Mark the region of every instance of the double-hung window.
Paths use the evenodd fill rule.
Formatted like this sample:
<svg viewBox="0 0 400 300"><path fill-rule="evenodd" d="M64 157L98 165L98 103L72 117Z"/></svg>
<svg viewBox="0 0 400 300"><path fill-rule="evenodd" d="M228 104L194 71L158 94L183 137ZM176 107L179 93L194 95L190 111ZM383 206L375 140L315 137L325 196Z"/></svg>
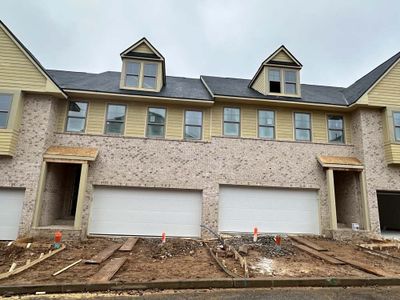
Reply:
<svg viewBox="0 0 400 300"><path fill-rule="evenodd" d="M147 125L147 129L146 133L147 137L160 138L164 138L165 134L166 109L164 108L158 108L150 107L148 110Z"/></svg>
<svg viewBox="0 0 400 300"><path fill-rule="evenodd" d="M108 134L117 134L122 135L124 132L125 125L126 105L114 104L108 104L107 109L106 125L105 129L105 133Z"/></svg>
<svg viewBox="0 0 400 300"><path fill-rule="evenodd" d="M398 142L400 142L400 112L393 112L393 118L394 130L395 140Z"/></svg>
<svg viewBox="0 0 400 300"><path fill-rule="evenodd" d="M87 102L79 101L70 101L69 103L66 127L66 131L69 132L76 132L81 133L85 132L85 129L87 113L88 104Z"/></svg>
<svg viewBox="0 0 400 300"><path fill-rule="evenodd" d="M224 136L229 136L236 137L240 136L240 109L238 108L228 108L227 106L224 110L223 119L224 117L223 132Z"/></svg>
<svg viewBox="0 0 400 300"><path fill-rule="evenodd" d="M0 94L0 128L7 128L8 124L9 115L10 115L11 106L13 95L9 94Z"/></svg>
<svg viewBox="0 0 400 300"><path fill-rule="evenodd" d="M285 94L297 94L297 75L296 71L289 70L285 70L285 90Z"/></svg>
<svg viewBox="0 0 400 300"><path fill-rule="evenodd" d="M311 114L309 113L296 113L294 114L295 120L295 136L296 140L301 141L311 141Z"/></svg>
<svg viewBox="0 0 400 300"><path fill-rule="evenodd" d="M266 110L259 110L258 113L258 134L259 138L272 139L276 138L275 137L275 113L274 111Z"/></svg>
<svg viewBox="0 0 400 300"><path fill-rule="evenodd" d="M279 69L269 69L268 73L269 87L269 92L274 93L281 93L281 73Z"/></svg>
<svg viewBox="0 0 400 300"><path fill-rule="evenodd" d="M125 85L128 87L137 87L139 86L140 74L141 63L131 62L127 62L126 65L126 70Z"/></svg>
<svg viewBox="0 0 400 300"><path fill-rule="evenodd" d="M186 112L185 110L185 128L184 137L185 139L200 140L202 137L202 128L203 116L202 111L187 110Z"/></svg>
<svg viewBox="0 0 400 300"><path fill-rule="evenodd" d="M328 141L331 143L344 143L344 126L343 117L341 116L335 116L331 115L333 116L328 116Z"/></svg>
<svg viewBox="0 0 400 300"><path fill-rule="evenodd" d="M156 85L157 67L157 65L156 64L148 63L144 63L143 72L144 73L143 78L143 82L142 87L148 89L155 89Z"/></svg>

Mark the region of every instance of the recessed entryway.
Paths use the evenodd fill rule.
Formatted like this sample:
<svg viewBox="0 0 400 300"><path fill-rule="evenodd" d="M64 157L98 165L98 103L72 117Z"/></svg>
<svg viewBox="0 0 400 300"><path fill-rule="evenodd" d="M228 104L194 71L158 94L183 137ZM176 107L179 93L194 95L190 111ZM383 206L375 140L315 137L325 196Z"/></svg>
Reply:
<svg viewBox="0 0 400 300"><path fill-rule="evenodd" d="M43 196L43 201L39 225L42 227L54 226L59 228L66 227L73 227L74 223L77 204L81 169L81 164L67 163L48 163L46 181Z"/></svg>
<svg viewBox="0 0 400 300"><path fill-rule="evenodd" d="M200 237L201 229L201 211L202 195L201 191L192 191L165 189L139 188L113 187L101 187L99 186L94 188L93 199L91 204L88 233L92 234L160 236L164 231L167 236L190 237Z"/></svg>
<svg viewBox="0 0 400 300"><path fill-rule="evenodd" d="M247 233L252 232L254 227L257 227L260 232L271 233L297 233L320 234L318 194L316 190L272 188L233 186L221 186L219 196L219 232L240 232Z"/></svg>
<svg viewBox="0 0 400 300"><path fill-rule="evenodd" d="M17 238L21 216L25 192L26 191L22 189L4 188L0 188L0 240L13 240Z"/></svg>
<svg viewBox="0 0 400 300"><path fill-rule="evenodd" d="M400 192L390 191L377 191L378 206L379 214L380 227L382 234L391 235L395 236L400 237Z"/></svg>

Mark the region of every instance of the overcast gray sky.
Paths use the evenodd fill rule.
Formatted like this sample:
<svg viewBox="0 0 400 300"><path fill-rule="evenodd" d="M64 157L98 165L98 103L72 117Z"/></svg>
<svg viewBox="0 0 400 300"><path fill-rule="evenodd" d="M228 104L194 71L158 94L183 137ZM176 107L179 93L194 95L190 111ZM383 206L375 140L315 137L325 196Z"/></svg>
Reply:
<svg viewBox="0 0 400 300"><path fill-rule="evenodd" d="M263 60L283 43L303 65L301 76L302 83L347 86L385 60L400 51L400 0L394 0L256 0L154 0L31 0L0 0L0 18L34 54L46 68L91 72L120 71L121 65L119 53L144 36L166 57L167 75L190 77L209 75L229 77L251 78Z"/></svg>

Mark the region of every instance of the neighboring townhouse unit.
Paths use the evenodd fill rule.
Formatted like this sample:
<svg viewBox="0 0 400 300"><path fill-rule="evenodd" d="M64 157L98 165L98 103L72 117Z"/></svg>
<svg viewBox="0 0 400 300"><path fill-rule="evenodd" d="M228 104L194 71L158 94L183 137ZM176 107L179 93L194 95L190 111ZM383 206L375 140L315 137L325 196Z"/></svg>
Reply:
<svg viewBox="0 0 400 300"><path fill-rule="evenodd" d="M197 237L208 235L208 228L216 232L251 232L255 226L261 232L341 235L349 233L353 223L359 223L362 233L400 230L400 52L347 88L302 84L300 79L302 64L282 45L259 66L251 80L245 79L202 76L198 79L167 76L165 58L145 37L121 53L121 72L88 73L45 69L4 24L0 25L0 239L5 240L28 234L47 234L59 229L72 236L100 235L132 235L159 236L163 231L169 236Z"/></svg>

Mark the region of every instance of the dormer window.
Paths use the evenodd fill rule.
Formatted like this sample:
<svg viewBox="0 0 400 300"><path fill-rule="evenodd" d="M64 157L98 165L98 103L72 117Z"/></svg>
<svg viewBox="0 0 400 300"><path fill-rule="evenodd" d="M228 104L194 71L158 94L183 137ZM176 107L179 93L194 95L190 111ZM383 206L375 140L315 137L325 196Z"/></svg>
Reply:
<svg viewBox="0 0 400 300"><path fill-rule="evenodd" d="M128 87L138 87L139 85L139 80L141 64L140 63L132 62L127 62L126 67L126 72L125 85Z"/></svg>
<svg viewBox="0 0 400 300"><path fill-rule="evenodd" d="M297 94L297 87L296 89L297 83L297 79L296 81L297 76L297 72L292 70L286 70L284 71L285 77L285 94Z"/></svg>
<svg viewBox="0 0 400 300"><path fill-rule="evenodd" d="M281 73L279 69L270 69L268 79L269 77L269 91L272 93L281 93Z"/></svg>
<svg viewBox="0 0 400 300"><path fill-rule="evenodd" d="M131 88L155 89L157 82L157 64L153 63L130 62L128 61L125 68L125 86Z"/></svg>
<svg viewBox="0 0 400 300"><path fill-rule="evenodd" d="M143 88L152 89L153 89L156 87L157 69L157 65L152 63L150 64L148 63L144 63L144 68L143 85L142 83Z"/></svg>

